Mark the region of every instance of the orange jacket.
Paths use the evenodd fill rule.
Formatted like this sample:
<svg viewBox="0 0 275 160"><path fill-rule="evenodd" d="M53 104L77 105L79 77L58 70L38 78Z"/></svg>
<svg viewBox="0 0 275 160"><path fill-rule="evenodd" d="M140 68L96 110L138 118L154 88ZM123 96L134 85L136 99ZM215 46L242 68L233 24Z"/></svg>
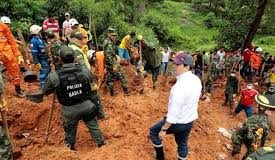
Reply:
<svg viewBox="0 0 275 160"><path fill-rule="evenodd" d="M250 64L253 69L257 69L257 71L260 67L261 63L261 56L259 54L253 53L250 58Z"/></svg>
<svg viewBox="0 0 275 160"><path fill-rule="evenodd" d="M3 54L10 61L14 56L17 57L21 54L17 46L16 40L12 34L12 33L7 25L1 22L0 23L0 55Z"/></svg>

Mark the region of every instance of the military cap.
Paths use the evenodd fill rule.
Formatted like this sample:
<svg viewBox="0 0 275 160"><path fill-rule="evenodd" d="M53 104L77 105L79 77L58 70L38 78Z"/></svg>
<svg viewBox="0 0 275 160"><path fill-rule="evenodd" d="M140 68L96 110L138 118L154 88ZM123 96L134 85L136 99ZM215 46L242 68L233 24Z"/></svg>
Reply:
<svg viewBox="0 0 275 160"><path fill-rule="evenodd" d="M118 35L116 33L116 29L115 29L112 27L108 27L108 33L112 33L113 37L114 36Z"/></svg>
<svg viewBox="0 0 275 160"><path fill-rule="evenodd" d="M80 31L76 30L72 32L70 36L70 38L77 38L78 40L82 40L84 37L82 33Z"/></svg>
<svg viewBox="0 0 275 160"><path fill-rule="evenodd" d="M266 94L261 94L256 96L255 99L258 104L262 106L267 108L271 108L275 109L275 94L268 94L264 93Z"/></svg>
<svg viewBox="0 0 275 160"><path fill-rule="evenodd" d="M62 46L60 50L60 57L63 58L69 55L75 56L75 53L73 49L67 46Z"/></svg>

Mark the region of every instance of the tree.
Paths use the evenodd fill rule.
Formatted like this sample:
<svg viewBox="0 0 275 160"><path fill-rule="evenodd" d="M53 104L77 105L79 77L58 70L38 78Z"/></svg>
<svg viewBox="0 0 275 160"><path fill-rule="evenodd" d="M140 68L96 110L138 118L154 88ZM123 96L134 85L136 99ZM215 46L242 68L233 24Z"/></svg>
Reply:
<svg viewBox="0 0 275 160"><path fill-rule="evenodd" d="M249 32L246 37L243 47L243 51L244 49L249 47L254 37L261 22L262 17L264 14L265 9L267 4L267 0L259 0L259 6L258 6L256 15L254 20L251 24Z"/></svg>

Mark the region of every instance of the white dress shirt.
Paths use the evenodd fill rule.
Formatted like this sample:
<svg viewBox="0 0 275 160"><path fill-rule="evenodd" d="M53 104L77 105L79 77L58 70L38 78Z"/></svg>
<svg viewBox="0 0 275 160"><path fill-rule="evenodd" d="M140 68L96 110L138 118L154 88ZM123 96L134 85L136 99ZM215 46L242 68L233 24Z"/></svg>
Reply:
<svg viewBox="0 0 275 160"><path fill-rule="evenodd" d="M177 80L176 84L172 87L169 98L168 106L168 110L167 117L166 121L173 124L186 124L195 120L198 118L198 113L197 111L198 107L198 103L200 98L202 87L200 79L190 71L189 71L177 76Z"/></svg>

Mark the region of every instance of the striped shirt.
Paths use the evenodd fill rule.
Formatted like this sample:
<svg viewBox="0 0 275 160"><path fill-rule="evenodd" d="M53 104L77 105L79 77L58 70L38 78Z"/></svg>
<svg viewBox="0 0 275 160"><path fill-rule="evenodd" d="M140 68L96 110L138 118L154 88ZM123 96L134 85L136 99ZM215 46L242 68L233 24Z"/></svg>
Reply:
<svg viewBox="0 0 275 160"><path fill-rule="evenodd" d="M50 22L48 18L47 21L46 19L43 23L43 31L46 32L48 30L52 30L56 33L60 32L59 31L59 24L57 20L53 20L53 22Z"/></svg>

